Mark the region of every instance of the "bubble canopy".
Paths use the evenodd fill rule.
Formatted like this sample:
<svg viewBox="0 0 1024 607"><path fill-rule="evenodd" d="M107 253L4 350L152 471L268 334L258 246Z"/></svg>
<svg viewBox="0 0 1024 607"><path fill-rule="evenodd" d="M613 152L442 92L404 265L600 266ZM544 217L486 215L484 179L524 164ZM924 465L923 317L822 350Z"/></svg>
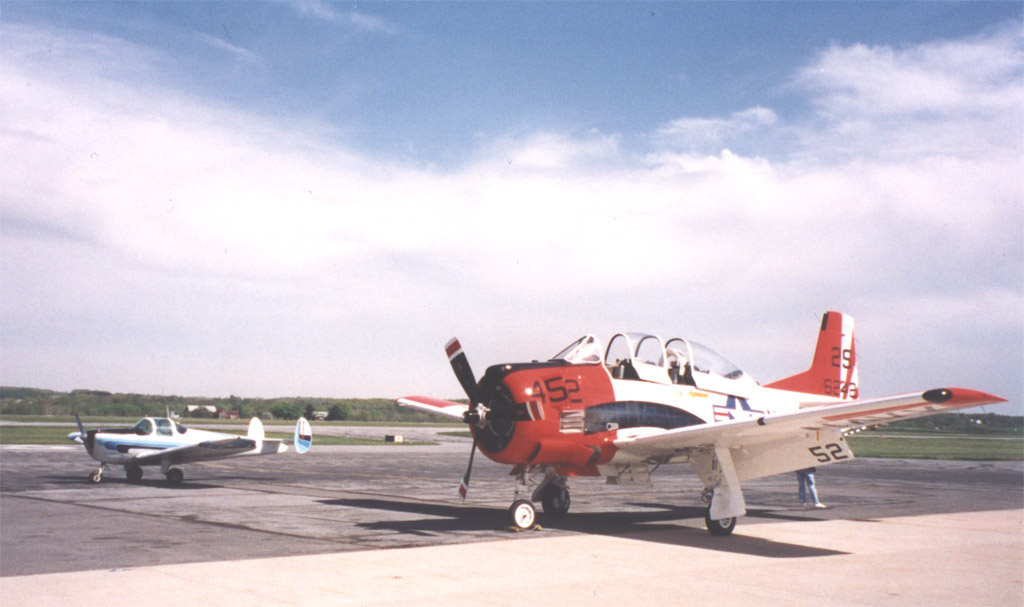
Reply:
<svg viewBox="0 0 1024 607"><path fill-rule="evenodd" d="M690 366L693 372L718 376L726 379L754 381L747 374L721 354L702 344L681 338L673 338L665 342L656 335L641 333L619 333L612 338L606 351L599 339L591 334L584 335L553 356L550 360L562 360L572 364L597 364L603 362L610 367L626 364L641 364L667 368Z"/></svg>

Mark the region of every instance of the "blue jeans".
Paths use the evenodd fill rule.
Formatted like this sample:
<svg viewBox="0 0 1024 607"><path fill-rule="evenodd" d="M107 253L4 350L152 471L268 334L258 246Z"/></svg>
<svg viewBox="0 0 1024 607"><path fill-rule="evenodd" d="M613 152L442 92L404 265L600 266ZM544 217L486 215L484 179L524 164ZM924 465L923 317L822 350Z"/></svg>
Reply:
<svg viewBox="0 0 1024 607"><path fill-rule="evenodd" d="M797 475L799 484L799 499L801 504L806 503L806 494L809 491L814 504L818 504L819 502L815 484L814 473L801 470L802 471L797 471Z"/></svg>

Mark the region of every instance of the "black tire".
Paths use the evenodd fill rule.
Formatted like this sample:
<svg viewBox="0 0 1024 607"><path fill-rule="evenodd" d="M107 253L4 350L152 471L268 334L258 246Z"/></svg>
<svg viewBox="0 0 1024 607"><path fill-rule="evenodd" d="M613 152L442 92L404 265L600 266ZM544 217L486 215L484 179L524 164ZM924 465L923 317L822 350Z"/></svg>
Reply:
<svg viewBox="0 0 1024 607"><path fill-rule="evenodd" d="M130 483L137 483L142 479L143 475L143 471L141 467L134 465L128 465L130 466L125 466L125 470L127 478Z"/></svg>
<svg viewBox="0 0 1024 607"><path fill-rule="evenodd" d="M727 536L732 533L736 525L737 519L734 517L716 520L713 520L710 516L710 509L707 510L705 517L705 521L708 531L714 536Z"/></svg>
<svg viewBox="0 0 1024 607"><path fill-rule="evenodd" d="M523 530L529 529L534 526L536 519L536 512L534 507L530 501L526 500L518 500L511 505L508 512L510 524L518 529Z"/></svg>
<svg viewBox="0 0 1024 607"><path fill-rule="evenodd" d="M180 484L183 480L184 476L182 470L177 468L172 468L167 471L166 476L167 481L172 484Z"/></svg>
<svg viewBox="0 0 1024 607"><path fill-rule="evenodd" d="M95 471L90 474L89 479L92 483L96 484L101 482L102 478L102 473L99 471Z"/></svg>
<svg viewBox="0 0 1024 607"><path fill-rule="evenodd" d="M556 518L561 517L567 514L569 510L571 501L568 488L558 485L552 484L547 486L542 493L541 500L544 513L549 516Z"/></svg>

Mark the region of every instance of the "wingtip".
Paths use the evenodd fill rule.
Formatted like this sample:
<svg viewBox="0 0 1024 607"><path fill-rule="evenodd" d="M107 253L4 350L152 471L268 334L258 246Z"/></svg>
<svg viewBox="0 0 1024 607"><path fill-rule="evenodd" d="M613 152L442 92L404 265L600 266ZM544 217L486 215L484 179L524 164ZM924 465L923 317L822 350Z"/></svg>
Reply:
<svg viewBox="0 0 1024 607"><path fill-rule="evenodd" d="M1007 399L988 393L976 390L961 388L942 388L925 391L922 396L925 400L937 404L943 404L949 406L956 406L960 407L969 406L977 406L996 403L1007 402Z"/></svg>

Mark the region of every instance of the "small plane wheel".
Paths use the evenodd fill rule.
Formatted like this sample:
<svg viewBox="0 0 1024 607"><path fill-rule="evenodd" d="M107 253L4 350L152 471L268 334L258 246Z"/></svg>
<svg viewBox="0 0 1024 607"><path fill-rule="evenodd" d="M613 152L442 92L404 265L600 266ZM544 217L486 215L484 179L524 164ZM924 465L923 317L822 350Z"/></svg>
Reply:
<svg viewBox="0 0 1024 607"><path fill-rule="evenodd" d="M708 531L714 536L727 536L732 533L736 525L736 518L734 517L727 518L716 520L711 519L710 514L710 509L707 510L705 517L705 521Z"/></svg>
<svg viewBox="0 0 1024 607"><path fill-rule="evenodd" d="M142 468L136 465L125 466L125 470L127 477L128 481L132 483L136 483L140 481L143 476L143 472Z"/></svg>
<svg viewBox="0 0 1024 607"><path fill-rule="evenodd" d="M551 484L546 487L541 497L544 514L554 517L562 517L569 511L570 505L570 495L567 487Z"/></svg>
<svg viewBox="0 0 1024 607"><path fill-rule="evenodd" d="M102 479L102 472L98 470L91 473L89 477L90 481L95 484L100 483Z"/></svg>
<svg viewBox="0 0 1024 607"><path fill-rule="evenodd" d="M167 481L172 484L179 484L183 481L184 475L182 470L177 468L172 468L167 471L166 476Z"/></svg>
<svg viewBox="0 0 1024 607"><path fill-rule="evenodd" d="M533 527L536 519L536 512L534 507L530 501L526 500L518 500L513 503L508 512L511 525L519 529L529 529Z"/></svg>

